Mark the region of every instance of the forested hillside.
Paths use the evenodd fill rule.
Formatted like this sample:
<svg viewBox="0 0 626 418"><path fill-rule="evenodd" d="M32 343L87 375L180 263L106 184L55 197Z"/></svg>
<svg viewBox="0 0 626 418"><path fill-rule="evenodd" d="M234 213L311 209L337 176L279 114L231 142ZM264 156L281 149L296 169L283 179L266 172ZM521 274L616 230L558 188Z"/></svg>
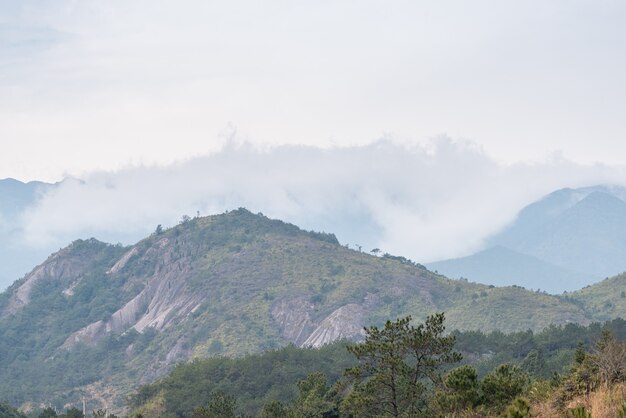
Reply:
<svg viewBox="0 0 626 418"><path fill-rule="evenodd" d="M414 400L421 410L410 416L454 416L473 417L499 416L508 408L520 414L506 417L568 416L568 410L583 406L597 414L593 417L611 417L626 398L617 394L613 400L600 406L590 404L591 397L584 398L585 391L602 391L601 361L606 361L615 349L621 350L621 355L609 360L618 366L616 374L609 377L609 387L619 389L626 379L626 321L616 320L605 324L554 326L536 334L530 331L511 334L473 332L454 332L451 349L462 355L461 359L447 358L435 372L442 378L429 381L432 377L425 373L418 379L422 388L418 399ZM231 415L275 417L329 417L350 416L349 411L357 405L369 403L368 397L355 399L352 372L359 363L355 348L364 346L342 341L317 349L289 347L237 359L219 358L199 360L177 367L165 378L154 384L144 386L131 398L132 416L157 417L206 417L200 411L227 400ZM367 334L370 340L376 339L376 362L389 361L389 368L398 359L393 357L389 337L399 338L403 331L397 327L400 321L389 325L394 333L384 334L388 328ZM435 333L421 332L419 354L436 362L423 365L440 363L444 351L431 349L446 343L445 336ZM399 409L409 409L410 391L404 391L398 371ZM373 382L378 392L387 394L377 400L377 406L392 398L384 384ZM372 374L381 373L380 379L388 378L388 369L378 367ZM369 408L361 416L379 416Z"/></svg>
<svg viewBox="0 0 626 418"><path fill-rule="evenodd" d="M168 230L158 227L151 236L130 247L114 246L93 239L77 241L56 253L0 296L0 393L14 405L41 404L76 405L84 395L90 408L124 409L126 394L138 385L152 381L168 372L175 364L195 358L242 355L280 348L288 344L318 347L339 339L362 340L364 325L382 325L386 320L411 315L418 321L435 312L446 312L448 329L512 332L543 329L553 324L588 324L597 318L604 320L622 312L598 309L622 290L595 294L590 289L561 298L516 287L501 288L445 278L408 259L385 254L379 256L341 246L332 234L303 231L295 226L241 209L216 216L181 220L181 224ZM594 294L592 308L586 304L590 293Z"/></svg>

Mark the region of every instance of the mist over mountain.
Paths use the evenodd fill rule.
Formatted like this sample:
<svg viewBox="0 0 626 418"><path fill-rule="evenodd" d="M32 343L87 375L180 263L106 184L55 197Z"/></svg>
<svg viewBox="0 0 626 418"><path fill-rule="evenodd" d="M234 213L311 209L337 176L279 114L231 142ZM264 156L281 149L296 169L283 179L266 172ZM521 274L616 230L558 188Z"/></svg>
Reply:
<svg viewBox="0 0 626 418"><path fill-rule="evenodd" d="M606 277L626 271L626 189L619 186L600 185L591 187L558 190L523 209L514 223L487 240L486 249L471 256L428 264L429 267L451 277L464 277L495 285L515 284L534 289L538 288L552 292L577 289Z"/></svg>
<svg viewBox="0 0 626 418"><path fill-rule="evenodd" d="M230 142L221 151L166 166L136 166L111 172L92 172L83 174L80 179L68 178L56 187L49 190L21 213L17 225L24 252L38 252L37 263L49 253L77 239L97 238L106 242L131 244L155 230L156 225L175 226L183 215L207 215L220 213L235 207L243 207L314 230L333 231L341 243L369 250L376 248L424 263L471 254L485 248L484 240L500 231L514 220L520 209L544 195L562 187L606 183L626 184L626 176L621 168L598 165L587 166L556 158L539 163L504 165L493 159L472 143L440 137L423 146L387 139L360 146L325 148L300 146L256 147L244 142ZM18 275L0 283L0 288L8 286Z"/></svg>
<svg viewBox="0 0 626 418"><path fill-rule="evenodd" d="M10 178L0 180L0 290L4 290L8 285L28 272L51 252L53 247L33 248L24 241L23 223L21 217L28 208L34 206L40 197L53 188L52 184L36 181L25 183Z"/></svg>

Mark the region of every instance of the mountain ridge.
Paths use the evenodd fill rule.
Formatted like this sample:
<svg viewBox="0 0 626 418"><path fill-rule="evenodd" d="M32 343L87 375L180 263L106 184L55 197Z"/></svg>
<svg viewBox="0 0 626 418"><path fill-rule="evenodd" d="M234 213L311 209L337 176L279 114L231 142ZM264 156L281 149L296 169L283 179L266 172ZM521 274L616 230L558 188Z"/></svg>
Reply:
<svg viewBox="0 0 626 418"><path fill-rule="evenodd" d="M509 284L514 281L520 286L546 289L554 293L573 291L583 286L620 273L626 268L626 187L602 185L575 189L560 189L523 208L514 222L503 230L486 240L484 249L468 256L429 263L428 267L454 277L464 276L477 281L498 285ZM488 258L484 255L497 247L503 247L519 255L508 259L519 268L506 267L495 257ZM526 278L520 276L519 270L536 271L536 277ZM480 266L476 265L478 258L483 262ZM542 281L546 282L541 287L536 284ZM548 279L556 274L556 279Z"/></svg>
<svg viewBox="0 0 626 418"><path fill-rule="evenodd" d="M434 312L446 311L449 329L508 331L545 328L551 324L590 323L595 317L584 308L585 294L561 298L516 287L502 288L448 279L404 258L387 255L378 257L341 246L332 234L304 231L295 226L240 209L220 215L189 219L170 229L159 230L132 246L110 245L93 239L76 241L51 257L0 295L0 377L0 391L14 404L47 400L69 405L80 396L87 396L95 409L104 405L92 394L104 392L107 405L123 408L124 395L136 385L153 381L181 361L218 355L237 356L292 344L318 347L339 338L360 339L364 325L381 325L387 319L410 315L419 320ZM71 363L73 369L58 379L58 370L66 370Z"/></svg>

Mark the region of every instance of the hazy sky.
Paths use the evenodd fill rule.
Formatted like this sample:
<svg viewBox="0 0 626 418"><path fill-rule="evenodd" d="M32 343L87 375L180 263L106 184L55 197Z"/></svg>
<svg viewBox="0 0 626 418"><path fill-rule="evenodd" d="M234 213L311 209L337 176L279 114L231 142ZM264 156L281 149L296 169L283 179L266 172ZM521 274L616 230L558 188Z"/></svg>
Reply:
<svg viewBox="0 0 626 418"><path fill-rule="evenodd" d="M280 144L305 144L325 147L367 144L384 137L405 144L423 143L443 133L457 140L471 140L496 162L547 161L557 155L579 163L622 164L626 149L626 2L617 0L491 1L279 1L37 0L0 0L0 177L57 180L68 174L83 176L96 169L112 170L139 164L163 164L219 150L229 138L263 147Z"/></svg>

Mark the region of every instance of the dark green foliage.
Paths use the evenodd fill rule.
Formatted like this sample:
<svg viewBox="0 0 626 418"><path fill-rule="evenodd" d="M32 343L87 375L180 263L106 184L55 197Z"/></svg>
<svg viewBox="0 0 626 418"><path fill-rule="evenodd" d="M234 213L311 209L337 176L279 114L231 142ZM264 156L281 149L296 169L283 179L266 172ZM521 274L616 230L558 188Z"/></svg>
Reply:
<svg viewBox="0 0 626 418"><path fill-rule="evenodd" d="M508 407L504 415L504 418L528 418L532 417L530 405L522 398L516 398L512 405Z"/></svg>
<svg viewBox="0 0 626 418"><path fill-rule="evenodd" d="M271 350L259 355L252 355L237 359L225 358L215 358L194 361L177 367L163 380L151 385L143 386L132 399L131 407L138 408L155 397L162 397L167 412L180 416L189 416L194 408L205 404L211 393L219 391L237 398L238 412L257 417L265 405L274 400L289 403L303 396L303 390L310 395L319 393L319 386L310 383L303 383L298 387L297 382L316 372L324 373L331 385L341 378L344 369L354 364L352 357L345 349L345 343L339 342L319 349L302 349L290 346L277 350ZM310 387L316 390L306 390Z"/></svg>
<svg viewBox="0 0 626 418"><path fill-rule="evenodd" d="M206 406L198 407L193 410L191 417L194 418L235 418L236 400L233 396L227 395L220 391L212 393Z"/></svg>
<svg viewBox="0 0 626 418"><path fill-rule="evenodd" d="M289 417L290 413L287 407L281 402L276 400L272 400L265 404L261 412L260 417L263 418L285 418Z"/></svg>
<svg viewBox="0 0 626 418"><path fill-rule="evenodd" d="M255 417L262 411L283 411L274 416L290 416L297 407L296 399L303 397L301 389L308 387L323 388L307 392L315 395L316 402L322 401L329 405L338 400L334 397L347 395L349 387L343 385L338 393L332 386L340 377L345 368L355 365L354 360L345 348L345 343L340 342L318 349L300 349L292 346L238 359L216 358L192 362L178 367L161 382L142 387L134 398L132 406L137 408L161 396L169 413L188 417L194 407L204 405L212 392L220 390L237 398L240 412ZM571 368L577 346L578 350L577 359L587 359L583 345L576 342L581 339L593 346L593 338L599 338L604 327L598 323L587 327L570 325L563 327L552 327L538 334L520 333L509 335L498 332L487 334L476 332L453 332L456 340L455 349L462 345L466 361L484 370L484 381L474 367L467 365L449 371L438 386L436 401L438 409L450 414L465 410L482 410L502 411L526 388L527 376L522 369L513 365L487 367L497 359L513 359L520 365L534 351L546 352L543 358L548 367L563 371L565 377L550 375L554 387L570 384L566 374ZM326 382L317 377L315 383L298 387L297 382L316 372L325 373L331 386L323 397ZM584 381L591 381L594 372L586 365L575 372L584 392ZM623 321L613 321L605 326L617 334L624 336ZM521 350L512 344L526 340L529 351ZM541 378L545 373L541 372L533 378ZM485 358L478 358L477 353L483 354Z"/></svg>
<svg viewBox="0 0 626 418"><path fill-rule="evenodd" d="M549 375L546 365L542 350L532 349L524 359L521 364L521 368L530 375L534 376L547 378Z"/></svg>
<svg viewBox="0 0 626 418"><path fill-rule="evenodd" d="M0 417L5 418L25 418L27 417L19 412L19 411L8 404L4 402L0 402Z"/></svg>
<svg viewBox="0 0 626 418"><path fill-rule="evenodd" d="M503 408L523 393L529 382L529 377L517 366L506 364L499 366L492 372L487 375L483 380L481 384L481 388L483 395L485 404L497 408Z"/></svg>
<svg viewBox="0 0 626 418"><path fill-rule="evenodd" d="M586 326L574 324L568 324L564 326L551 326L540 332L536 333L528 331L505 335L501 332L496 331L486 334L479 331L453 332L456 337L456 348L463 353L466 360L474 364L481 376L503 363L517 364L530 374L536 377L549 378L555 373L564 373L568 371L575 353L580 363L585 355L585 347L591 347L600 337L604 328L609 329L618 340L626 340L626 322L619 318L603 324L597 323Z"/></svg>
<svg viewBox="0 0 626 418"><path fill-rule="evenodd" d="M485 415L500 414L509 405L505 417L524 417L528 416L530 409L527 403L520 399L514 400L523 394L527 388L530 379L519 367L507 364L499 366L480 381L474 368L467 365L462 366L449 372L444 379L444 385L439 389L435 399L435 407L441 414L454 416L471 411Z"/></svg>
<svg viewBox="0 0 626 418"><path fill-rule="evenodd" d="M58 415L56 411L51 407L47 407L39 414L38 418L54 418L58 417Z"/></svg>
<svg viewBox="0 0 626 418"><path fill-rule="evenodd" d="M460 361L461 355L453 351L454 336L444 336L444 314L435 314L427 318L426 322L415 327L410 325L411 317L399 319L393 322L387 321L384 328L370 327L365 329L366 333L365 342L347 348L358 360L358 365L346 371L347 376L354 379L353 389L345 399L343 407L346 412L360 416L371 416L388 415L396 417L405 415L414 416L425 412L427 408L428 384L439 381L439 372L443 366Z"/></svg>
<svg viewBox="0 0 626 418"><path fill-rule="evenodd" d="M444 377L444 387L437 395L436 399L439 409L451 413L458 413L462 411L472 409L479 405L481 398L481 393L480 384L476 370L472 366L464 365L460 367L452 370Z"/></svg>
<svg viewBox="0 0 626 418"><path fill-rule="evenodd" d="M71 408L67 410L62 414L58 416L60 417L58 418L85 418L83 412L76 408Z"/></svg>
<svg viewBox="0 0 626 418"><path fill-rule="evenodd" d="M291 413L297 417L310 418L333 418L339 416L339 399L333 391L328 387L326 376L322 373L317 372L309 375L306 379L299 381L297 385L299 393L298 398L294 401Z"/></svg>

